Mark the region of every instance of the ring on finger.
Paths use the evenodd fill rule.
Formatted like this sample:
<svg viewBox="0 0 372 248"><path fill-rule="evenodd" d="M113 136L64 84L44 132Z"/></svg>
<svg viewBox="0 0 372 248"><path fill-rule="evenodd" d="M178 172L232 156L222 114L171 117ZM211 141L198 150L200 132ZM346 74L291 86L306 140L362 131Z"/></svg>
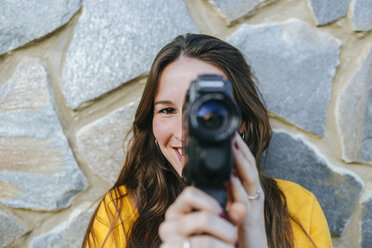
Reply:
<svg viewBox="0 0 372 248"><path fill-rule="evenodd" d="M258 200L261 196L261 191L262 190L258 189L255 195L247 195L247 198L250 200Z"/></svg>
<svg viewBox="0 0 372 248"><path fill-rule="evenodd" d="M190 240L189 239L185 239L183 244L183 248L190 248L191 246Z"/></svg>

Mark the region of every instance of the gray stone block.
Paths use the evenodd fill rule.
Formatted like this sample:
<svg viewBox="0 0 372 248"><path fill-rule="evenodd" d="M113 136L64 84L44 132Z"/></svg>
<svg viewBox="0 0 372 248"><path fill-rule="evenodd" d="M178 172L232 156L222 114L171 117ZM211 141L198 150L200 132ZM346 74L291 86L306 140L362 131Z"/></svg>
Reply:
<svg viewBox="0 0 372 248"><path fill-rule="evenodd" d="M350 0L340 0L336 1L332 0L308 0L309 5L313 13L317 23L317 25L323 25L331 22L337 19L346 15L348 9L349 1Z"/></svg>
<svg viewBox="0 0 372 248"><path fill-rule="evenodd" d="M53 98L48 85L48 73L37 58L24 58L19 64L11 78L0 90L0 202L8 206L18 208L27 208L45 210L51 210L63 208L69 206L71 198L79 192L85 189L86 181L77 164L64 134L59 120L54 108Z"/></svg>
<svg viewBox="0 0 372 248"><path fill-rule="evenodd" d="M27 228L19 219L9 215L6 213L0 210L0 246L1 248L6 247L14 241L25 234L28 230Z"/></svg>
<svg viewBox="0 0 372 248"><path fill-rule="evenodd" d="M253 15L257 9L261 8L266 5L272 3L276 2L278 0L209 0L209 1L226 19L229 24L243 17Z"/></svg>
<svg viewBox="0 0 372 248"><path fill-rule="evenodd" d="M123 164L124 154L124 140L127 133L131 127L135 112L139 101L136 101L120 108L96 121L82 128L77 134L77 147L79 152L86 162L91 171L106 181L112 184L116 181Z"/></svg>
<svg viewBox="0 0 372 248"><path fill-rule="evenodd" d="M68 220L60 224L48 232L39 236L34 238L31 244L31 248L80 248L82 243L83 238L88 224L91 216L93 213L94 209L86 210L86 205L83 210L81 207L74 210Z"/></svg>
<svg viewBox="0 0 372 248"><path fill-rule="evenodd" d="M354 30L359 31L365 31L372 30L372 0L354 0L351 9L352 15L351 13L351 18L354 28Z"/></svg>
<svg viewBox="0 0 372 248"><path fill-rule="evenodd" d="M363 161L372 161L372 74L371 71L370 71L371 77L369 81L371 84L369 90L369 92L367 98L365 111L364 118L364 128L363 139L361 148L361 152ZM369 69L372 70L372 66L371 69Z"/></svg>
<svg viewBox="0 0 372 248"><path fill-rule="evenodd" d="M81 6L81 0L30 0L26 1L18 0L2 0L0 5L0 55L25 44L33 40L41 37L53 31L59 27L67 23L73 15L73 14L77 12Z"/></svg>
<svg viewBox="0 0 372 248"><path fill-rule="evenodd" d="M172 40L175 36L189 32L199 32L189 16L184 1L162 0L153 1L143 0L122 2L118 0L97 1L87 0L84 4L83 12L75 29L74 35L67 55L62 77L63 81L62 92L69 106L75 110L83 102L94 99L128 81L148 71L155 56L162 46Z"/></svg>
<svg viewBox="0 0 372 248"><path fill-rule="evenodd" d="M263 160L263 169L266 174L270 176L295 182L301 185L315 195L321 205L326 217L332 234L338 236L342 234L350 220L357 204L364 184L359 177L348 171L334 168L313 147L301 138L295 137L289 133L275 131L268 152Z"/></svg>
<svg viewBox="0 0 372 248"><path fill-rule="evenodd" d="M363 162L372 161L372 47L371 47L361 66L357 69L352 78L339 95L337 100L336 117L342 140L342 155L344 160L348 162L354 161Z"/></svg>
<svg viewBox="0 0 372 248"><path fill-rule="evenodd" d="M236 46L246 55L247 61L252 67L255 74L258 79L258 85L269 111L273 112L302 128L319 136L323 136L326 122L327 108L330 100L332 83L339 60L340 41L328 34L322 32L302 21L295 19L291 19L282 23L271 23L256 25L250 25L244 24L228 38L228 42Z"/></svg>
<svg viewBox="0 0 372 248"><path fill-rule="evenodd" d="M363 248L371 248L372 246L372 198L369 198L362 202L361 207L361 243L360 247Z"/></svg>

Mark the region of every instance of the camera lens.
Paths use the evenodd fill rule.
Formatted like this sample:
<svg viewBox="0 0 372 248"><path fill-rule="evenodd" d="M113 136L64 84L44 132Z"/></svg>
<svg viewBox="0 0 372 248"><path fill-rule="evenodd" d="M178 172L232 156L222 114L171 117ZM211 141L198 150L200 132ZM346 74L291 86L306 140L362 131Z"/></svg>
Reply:
<svg viewBox="0 0 372 248"><path fill-rule="evenodd" d="M214 100L204 102L197 111L197 119L200 124L204 127L208 129L218 129L224 124L228 117L229 112L228 111L226 107L220 101Z"/></svg>

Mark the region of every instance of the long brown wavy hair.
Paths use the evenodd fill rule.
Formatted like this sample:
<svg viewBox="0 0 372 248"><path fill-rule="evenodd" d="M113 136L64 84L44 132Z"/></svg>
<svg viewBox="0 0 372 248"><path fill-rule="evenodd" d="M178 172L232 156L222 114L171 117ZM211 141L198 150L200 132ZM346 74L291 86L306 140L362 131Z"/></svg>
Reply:
<svg viewBox="0 0 372 248"><path fill-rule="evenodd" d="M260 179L265 195L264 211L265 215L265 225L269 248L294 248L293 234L290 219L301 226L298 222L289 215L284 194L277 185L275 180L264 175L261 169L262 154L268 148L272 134L267 111L261 100L262 98L255 84L255 79L241 52L236 48L221 40L211 36L200 34L188 34L184 36L179 36L160 50L152 65L143 94L136 112L132 128L132 134L123 167L117 180L111 190L116 189L125 184L128 193L124 195L117 191L113 203L124 197L129 196L138 212L138 218L132 225L129 237L127 237L127 248L142 247L159 247L160 241L157 230L160 224L164 219L164 215L168 207L173 203L184 187L182 179L156 146L152 128L153 110L154 106L153 102L155 93L160 76L164 68L181 56L199 59L216 66L221 69L232 83L234 96L241 108L246 142L255 158ZM86 247L90 236L94 239L94 234L92 230L93 223L97 213L98 207L92 216L83 241L82 247ZM121 204L116 204L116 218L120 218ZM113 221L110 231L125 226L113 226L117 221Z"/></svg>

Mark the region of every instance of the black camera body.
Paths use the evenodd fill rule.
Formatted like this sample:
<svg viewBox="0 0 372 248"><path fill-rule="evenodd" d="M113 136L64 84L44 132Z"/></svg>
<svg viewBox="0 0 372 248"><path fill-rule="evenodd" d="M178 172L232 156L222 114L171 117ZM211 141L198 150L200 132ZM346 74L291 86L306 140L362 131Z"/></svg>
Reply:
<svg viewBox="0 0 372 248"><path fill-rule="evenodd" d="M183 172L183 177L185 182L201 189L211 195L219 202L221 206L225 207L227 194L224 184L230 177L232 166L232 139L236 131L240 125L240 109L234 102L231 82L218 75L200 75L196 80L192 82L186 96L185 103L183 109L183 142L185 165Z"/></svg>

